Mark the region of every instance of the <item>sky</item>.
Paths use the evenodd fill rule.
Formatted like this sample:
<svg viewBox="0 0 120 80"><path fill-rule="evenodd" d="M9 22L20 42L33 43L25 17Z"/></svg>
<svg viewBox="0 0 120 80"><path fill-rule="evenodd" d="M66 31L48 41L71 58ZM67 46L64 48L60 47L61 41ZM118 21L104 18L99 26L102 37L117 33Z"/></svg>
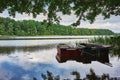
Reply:
<svg viewBox="0 0 120 80"><path fill-rule="evenodd" d="M111 16L111 18L109 19L103 20L103 18L100 14L98 17L97 15L95 22L92 24L91 24L87 21L83 21L80 23L82 24L77 27L80 28L91 28L104 29L108 29L116 33L120 33L120 16ZM9 15L7 11L2 12L4 13L0 13L0 16L3 17L9 17L16 20L31 20L42 21L47 18L45 17L47 16L43 16L43 14L38 15L36 18L33 18L31 14L29 15L25 14L21 14L23 15L17 13L15 17L16 18L14 18L10 16ZM68 15L63 15L60 13L56 14L60 16L61 16L62 20L61 19L60 24L65 25L69 25L76 21L77 19L75 15L74 14Z"/></svg>

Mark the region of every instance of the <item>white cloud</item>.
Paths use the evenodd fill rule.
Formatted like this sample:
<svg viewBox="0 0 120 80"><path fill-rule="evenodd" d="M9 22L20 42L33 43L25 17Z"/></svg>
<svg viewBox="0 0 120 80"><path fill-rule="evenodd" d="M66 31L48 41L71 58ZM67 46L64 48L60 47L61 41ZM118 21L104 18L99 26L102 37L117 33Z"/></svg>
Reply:
<svg viewBox="0 0 120 80"><path fill-rule="evenodd" d="M83 23L78 27L92 28L99 28L97 29L101 28L104 29L116 27L117 28L119 28L120 24L120 23L116 23L118 24L114 23L107 22L105 23L98 23L90 24L85 22Z"/></svg>
<svg viewBox="0 0 120 80"><path fill-rule="evenodd" d="M111 18L109 19L103 20L103 18L100 14L97 18L96 16L96 21L92 24L91 24L88 22L82 21L80 26L77 27L80 28L91 28L104 29L108 29L114 31L112 32L120 33L120 21L119 23L120 19L120 16L111 16ZM71 16L65 15L61 15L62 19L61 24L65 25L69 25L76 21L77 18L76 17L74 14L69 15Z"/></svg>
<svg viewBox="0 0 120 80"><path fill-rule="evenodd" d="M9 17L7 10L6 10L2 13L0 13L0 16L3 17Z"/></svg>
<svg viewBox="0 0 120 80"><path fill-rule="evenodd" d="M87 22L83 21L82 21L80 26L77 27L84 28L95 28L99 29L100 28L105 29L109 29L115 32L120 32L120 27L119 29L120 24L119 20L120 22L120 16L111 16L111 18L109 19L103 20L103 18L100 14L97 18L96 16L96 21L92 24L90 24L90 23L86 21ZM65 25L69 25L76 21L77 19L75 15L73 14L69 16L67 15L61 15L62 19L61 24Z"/></svg>
<svg viewBox="0 0 120 80"><path fill-rule="evenodd" d="M60 23L63 25L70 25L77 20L76 16L74 14L68 15L61 15L63 14L60 15L62 20L61 21Z"/></svg>
<svg viewBox="0 0 120 80"><path fill-rule="evenodd" d="M30 80L30 76L27 74L23 76L22 79L23 80Z"/></svg>

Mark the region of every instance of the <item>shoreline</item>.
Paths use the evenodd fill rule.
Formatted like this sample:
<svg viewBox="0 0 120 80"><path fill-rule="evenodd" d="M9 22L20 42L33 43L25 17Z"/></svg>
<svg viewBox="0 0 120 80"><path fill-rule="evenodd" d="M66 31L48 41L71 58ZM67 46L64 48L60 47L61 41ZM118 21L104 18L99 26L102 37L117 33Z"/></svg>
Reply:
<svg viewBox="0 0 120 80"><path fill-rule="evenodd" d="M93 36L89 35L91 36L0 36L0 40L38 40L51 39L90 39L100 37L110 37L114 35L111 35L107 36L109 35L91 35Z"/></svg>

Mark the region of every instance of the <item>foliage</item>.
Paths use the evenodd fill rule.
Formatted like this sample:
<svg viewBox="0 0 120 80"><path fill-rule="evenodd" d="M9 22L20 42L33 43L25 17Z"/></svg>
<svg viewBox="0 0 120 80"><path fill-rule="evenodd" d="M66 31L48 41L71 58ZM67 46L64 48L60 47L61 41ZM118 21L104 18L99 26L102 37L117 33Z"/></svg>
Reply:
<svg viewBox="0 0 120 80"><path fill-rule="evenodd" d="M43 74L41 74L41 75L43 79L44 80L60 80L59 74L58 76L53 76L53 74L51 72L47 71L47 75Z"/></svg>
<svg viewBox="0 0 120 80"><path fill-rule="evenodd" d="M21 14L25 13L28 14L32 13L33 17L35 17L41 13L44 13L42 14L47 15L47 21L50 22L54 22L59 23L60 19L61 20L60 16L57 15L58 12L60 12L64 15L68 15L72 14L73 11L74 15L79 19L76 21L77 22L73 24L74 26L79 25L81 20L87 21L85 20L87 20L91 23L93 23L95 19L96 16L100 14L105 18L103 19L110 18L111 15L115 15L116 16L120 15L120 0L115 0L117 1L111 0L59 0L61 1L55 0L0 0L0 12L2 12L7 9L9 13L10 16L15 16L16 13L20 13Z"/></svg>
<svg viewBox="0 0 120 80"><path fill-rule="evenodd" d="M76 76L73 80L119 80L115 77L115 78L110 77L109 74L107 74L103 73L101 76L97 75L96 74L93 69L90 69L90 71L87 75L86 73L86 77L82 79L81 77L80 79L80 73L77 71L70 72L72 73L70 74ZM45 74L41 74L41 76L43 80L61 80L59 75L57 76L55 76L51 73L53 72L47 71L47 75ZM72 80L71 78L66 78L68 79L61 79L64 80ZM33 80L37 80L37 78L33 78Z"/></svg>
<svg viewBox="0 0 120 80"><path fill-rule="evenodd" d="M110 35L115 34L111 31L106 29L94 29L80 28L76 28L68 26L59 25L55 24L51 24L49 27L47 23L30 20L16 21L15 21L9 18L4 18L0 17L0 35L11 35L24 36L28 36L43 35Z"/></svg>

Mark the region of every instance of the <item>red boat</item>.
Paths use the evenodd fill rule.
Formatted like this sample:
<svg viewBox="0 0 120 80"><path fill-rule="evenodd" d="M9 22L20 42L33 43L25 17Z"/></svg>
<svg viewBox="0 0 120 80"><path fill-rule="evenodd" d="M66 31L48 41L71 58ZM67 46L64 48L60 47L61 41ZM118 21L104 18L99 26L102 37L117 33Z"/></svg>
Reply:
<svg viewBox="0 0 120 80"><path fill-rule="evenodd" d="M66 44L59 44L57 47L57 51L56 60L57 58L58 62L63 63L61 62L66 62L68 60L75 60L79 62L87 63L91 63L91 61L98 61L104 63L109 63L109 59L108 55L110 46L106 46L93 44L88 44L82 43L80 44L75 47L71 47Z"/></svg>

